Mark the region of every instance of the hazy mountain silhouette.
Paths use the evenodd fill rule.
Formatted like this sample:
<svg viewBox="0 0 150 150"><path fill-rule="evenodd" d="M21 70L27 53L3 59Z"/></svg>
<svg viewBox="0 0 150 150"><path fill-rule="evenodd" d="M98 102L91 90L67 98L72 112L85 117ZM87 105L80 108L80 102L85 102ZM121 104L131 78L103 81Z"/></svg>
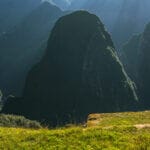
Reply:
<svg viewBox="0 0 150 150"><path fill-rule="evenodd" d="M141 46L140 49L141 49L139 57L139 63L138 61L139 65L138 73L139 85L139 89L141 98L143 101L143 106L148 109L150 108L150 99L149 101L150 93L149 91L150 87L150 50L149 52L150 48L150 22L146 27L143 34L141 42Z"/></svg>
<svg viewBox="0 0 150 150"><path fill-rule="evenodd" d="M24 81L28 71L34 64L38 62L43 55L46 43L50 32L55 22L61 15L65 14L65 13L61 11L58 7L54 6L47 2L43 3L29 14L27 17L10 32L9 32L1 37L0 38L0 68L1 72L0 77L0 87L5 94L8 94L21 95L23 86L24 86Z"/></svg>
<svg viewBox="0 0 150 150"><path fill-rule="evenodd" d="M40 5L41 1L42 0L0 0L0 36L6 33L7 33L7 31L12 29L15 26L22 21L24 17L28 15L31 11Z"/></svg>
<svg viewBox="0 0 150 150"><path fill-rule="evenodd" d="M127 71L132 78L136 83L138 88L138 92L141 100L142 102L142 107L147 109L150 108L150 103L149 99L150 93L149 95L150 83L150 78L149 80L150 72L150 64L149 66L150 56L149 52L150 46L150 24L148 24L145 29L143 33L138 35L133 36L129 42L125 44L122 50L122 53L121 58L124 65Z"/></svg>
<svg viewBox="0 0 150 150"><path fill-rule="evenodd" d="M70 9L85 9L99 16L103 22L106 26L109 32L111 33L113 40L118 48L127 41L132 34L138 33L142 32L145 26L150 20L150 15L149 11L150 1L148 0L100 0L73 0L72 5L71 4Z"/></svg>

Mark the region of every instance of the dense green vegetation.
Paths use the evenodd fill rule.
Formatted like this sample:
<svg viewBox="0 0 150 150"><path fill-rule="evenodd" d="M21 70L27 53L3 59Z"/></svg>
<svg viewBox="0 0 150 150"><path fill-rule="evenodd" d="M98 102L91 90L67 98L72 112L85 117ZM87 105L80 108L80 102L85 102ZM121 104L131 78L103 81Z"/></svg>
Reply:
<svg viewBox="0 0 150 150"><path fill-rule="evenodd" d="M150 45L150 23L146 25L146 26L143 33L138 35L134 35L124 46L122 49L122 53L121 58L126 70L132 79L133 79L137 86L138 96L140 97L141 101L141 102L140 106L144 108L149 109L150 107L150 103L149 99L150 93L149 91L150 87L150 77L149 79L150 73L150 51L149 53Z"/></svg>
<svg viewBox="0 0 150 150"><path fill-rule="evenodd" d="M150 48L150 22L146 27L143 33L143 34L141 42L141 46L139 60L138 75L139 79L138 77L139 87L139 93L142 100L142 105L143 103L144 108L149 109L150 107L150 99L149 101L150 93L149 91L150 87L150 77L149 79L150 75L150 50L149 52Z"/></svg>
<svg viewBox="0 0 150 150"><path fill-rule="evenodd" d="M2 102L3 94L1 90L0 91L0 112L2 109Z"/></svg>
<svg viewBox="0 0 150 150"><path fill-rule="evenodd" d="M47 129L39 130L30 130L20 129L4 128L0 128L0 138L1 136L0 145L0 149L10 149L23 150L21 149L30 150L67 150L97 150L101 149L114 150L149 150L150 148L150 129L143 129L139 130L134 127L130 126L125 126L123 127L115 127L111 129L94 128L90 128L85 130L82 128L59 129L57 130L45 130Z"/></svg>
<svg viewBox="0 0 150 150"><path fill-rule="evenodd" d="M102 125L100 122L100 126L92 127L87 127L87 128L79 126L77 127L64 128L52 129L51 130L47 129L33 130L29 129L9 128L4 128L0 127L0 149L5 150L10 149L21 150L25 149L26 150L79 150L118 150L150 150L150 128L147 127L139 128L132 126L137 123L140 124L146 123L150 123L150 112L145 112L131 113L127 113L111 114L102 114ZM124 124L121 120L116 123L116 116L122 116L122 120L126 120L129 124ZM132 120L131 124L129 120ZM120 124L117 123L120 122Z"/></svg>
<svg viewBox="0 0 150 150"><path fill-rule="evenodd" d="M25 118L26 117L20 116L10 115L0 114L0 127L17 127L15 128L19 127L28 128L33 128L37 129L42 127L39 122L30 120Z"/></svg>

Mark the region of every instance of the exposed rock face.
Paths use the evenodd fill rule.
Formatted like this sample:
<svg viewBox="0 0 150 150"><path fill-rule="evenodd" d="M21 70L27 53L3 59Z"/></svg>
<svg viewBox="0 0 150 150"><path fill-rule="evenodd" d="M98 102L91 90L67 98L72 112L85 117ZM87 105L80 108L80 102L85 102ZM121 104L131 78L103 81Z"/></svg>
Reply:
<svg viewBox="0 0 150 150"><path fill-rule="evenodd" d="M133 80L136 82L138 82L138 64L139 66L138 60L139 62L140 49L141 41L140 43L142 36L141 34L136 34L138 35L134 35L126 44L125 43L121 51L121 61L122 61L126 71L127 71L128 74L132 79Z"/></svg>
<svg viewBox="0 0 150 150"><path fill-rule="evenodd" d="M79 11L60 18L53 29L49 39L46 53L41 62L34 67L29 73L24 92L24 98L22 102L22 114L31 118L40 120L45 119L48 121L52 121L53 125L66 123L72 121L77 121L75 122L83 121L89 113L122 111L134 109L136 104L137 99L133 85L131 81L126 74L115 52L113 43L110 36L106 31L103 24L101 22L98 17L85 11ZM4 110L7 110L8 105L6 105Z"/></svg>

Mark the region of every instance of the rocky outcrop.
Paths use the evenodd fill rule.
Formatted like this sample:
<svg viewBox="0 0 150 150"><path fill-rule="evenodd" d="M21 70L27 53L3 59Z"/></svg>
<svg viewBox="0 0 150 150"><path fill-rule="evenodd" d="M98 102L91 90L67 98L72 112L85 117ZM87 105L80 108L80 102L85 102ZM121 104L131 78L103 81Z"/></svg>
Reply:
<svg viewBox="0 0 150 150"><path fill-rule="evenodd" d="M139 62L138 64L139 59L140 51L141 40L142 36L141 34L136 34L138 35L134 35L126 44L124 44L122 48L120 57L125 69L130 77L131 77L131 79L137 83L138 81L138 68Z"/></svg>
<svg viewBox="0 0 150 150"><path fill-rule="evenodd" d="M110 112L130 110L135 108L137 100L137 98L134 87L131 80L129 79L122 66L115 52L114 46L110 36L105 29L104 26L98 17L85 11L78 11L59 19L52 31L49 39L46 53L41 62L34 66L29 73L26 82L22 103L19 109L22 108L22 113L27 117L40 120L46 120L54 125L58 124L62 124L73 121L74 122L79 122L84 120L89 113L102 112ZM4 110L7 110L8 105L6 105Z"/></svg>

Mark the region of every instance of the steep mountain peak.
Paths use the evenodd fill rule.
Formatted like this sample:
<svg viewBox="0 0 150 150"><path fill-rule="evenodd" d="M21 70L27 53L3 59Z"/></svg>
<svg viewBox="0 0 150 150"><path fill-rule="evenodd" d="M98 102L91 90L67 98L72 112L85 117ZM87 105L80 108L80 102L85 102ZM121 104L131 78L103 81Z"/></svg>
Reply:
<svg viewBox="0 0 150 150"><path fill-rule="evenodd" d="M63 42L67 41L66 43L62 43L67 45L70 46L70 42L73 44L79 44L77 45L83 44L86 46L87 43L90 42L91 38L95 36L99 33L101 33L101 43L103 40L103 44L107 45L108 43L105 42L107 38L109 45L111 45L114 49L114 46L110 36L105 30L103 23L101 22L97 16L86 11L77 11L70 14L60 18L55 25L54 29L53 30L49 39L48 46L48 47L50 50L49 46L52 46L53 39L54 40L58 41L58 40L63 39ZM61 48L61 42L59 42L59 45ZM52 51L47 51L47 53L51 52ZM79 41L78 42L78 43L75 42ZM54 38L55 36L55 40ZM75 43L72 43L73 42Z"/></svg>
<svg viewBox="0 0 150 150"><path fill-rule="evenodd" d="M42 120L44 119L48 122L52 122L53 125L64 124L72 121L75 122L80 122L84 120L89 113L104 112L109 112L129 110L134 108L137 99L133 85L131 81L126 74L115 52L113 43L110 36L105 29L104 26L97 16L85 11L78 11L60 18L56 23L49 38L46 53L41 62L34 66L29 73L26 82L24 93L24 97L19 107L18 108L10 108L11 104L5 105L4 110L6 112L13 113L13 109L16 114L17 111L22 114L31 118Z"/></svg>

